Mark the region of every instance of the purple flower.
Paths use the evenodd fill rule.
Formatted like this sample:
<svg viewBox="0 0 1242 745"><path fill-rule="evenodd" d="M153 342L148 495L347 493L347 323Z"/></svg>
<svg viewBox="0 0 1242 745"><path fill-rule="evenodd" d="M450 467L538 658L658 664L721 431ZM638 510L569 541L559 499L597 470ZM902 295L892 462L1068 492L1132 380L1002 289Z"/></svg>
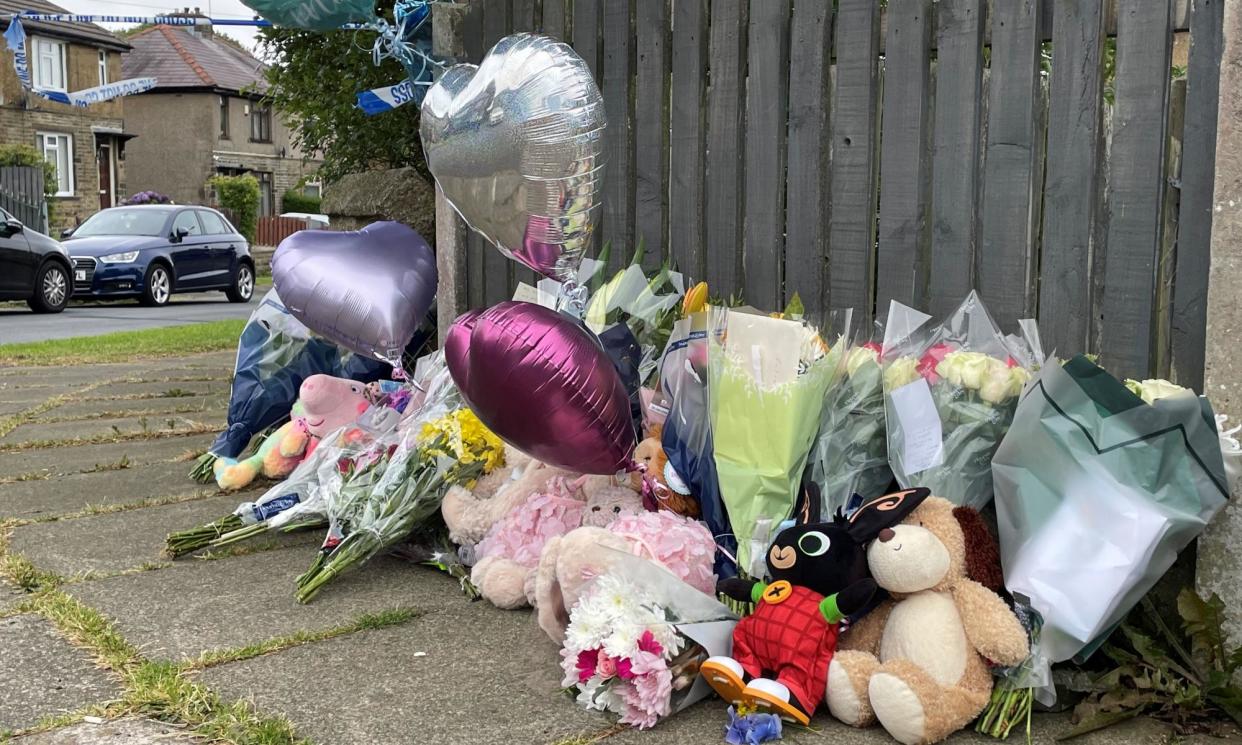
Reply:
<svg viewBox="0 0 1242 745"><path fill-rule="evenodd" d="M725 740L728 745L754 745L782 739L782 724L779 716L765 713L754 713L738 716L733 706L727 708L730 721L726 728Z"/></svg>

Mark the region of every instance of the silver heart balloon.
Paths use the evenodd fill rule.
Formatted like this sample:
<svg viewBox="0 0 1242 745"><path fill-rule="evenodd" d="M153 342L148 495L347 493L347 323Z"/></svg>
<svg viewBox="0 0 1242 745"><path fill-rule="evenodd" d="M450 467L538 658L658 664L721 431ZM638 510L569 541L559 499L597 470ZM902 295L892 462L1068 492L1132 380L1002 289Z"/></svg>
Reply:
<svg viewBox="0 0 1242 745"><path fill-rule="evenodd" d="M478 66L461 64L448 69L426 95L421 110L421 136L429 168L446 197L462 218L508 256L544 275L563 280L572 279L584 254L589 250L601 215L606 121L602 97L586 63L567 45L537 34L517 34L500 39Z"/></svg>

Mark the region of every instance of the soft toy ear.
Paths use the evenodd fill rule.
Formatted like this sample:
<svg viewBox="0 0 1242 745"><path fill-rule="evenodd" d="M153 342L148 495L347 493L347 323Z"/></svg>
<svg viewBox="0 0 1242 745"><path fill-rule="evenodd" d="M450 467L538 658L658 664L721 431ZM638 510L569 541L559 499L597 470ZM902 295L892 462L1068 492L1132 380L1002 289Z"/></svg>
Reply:
<svg viewBox="0 0 1242 745"><path fill-rule="evenodd" d="M810 476L809 467L804 473L802 483L802 493L796 504L794 518L797 524L805 525L819 523L821 511L821 492L817 484Z"/></svg>
<svg viewBox="0 0 1242 745"><path fill-rule="evenodd" d="M867 543L875 539L883 529L892 527L900 523L914 511L931 494L929 489L921 487L902 491L873 499L865 503L850 516L848 532L855 542L862 544Z"/></svg>
<svg viewBox="0 0 1242 745"><path fill-rule="evenodd" d="M649 439L653 438L657 440L662 440L663 423L655 423L649 426L647 437Z"/></svg>
<svg viewBox="0 0 1242 745"><path fill-rule="evenodd" d="M968 578L995 592L1001 592L1004 586L1004 582L999 553L999 546L979 512L968 507L958 506L952 512L960 527L964 536L966 570Z"/></svg>

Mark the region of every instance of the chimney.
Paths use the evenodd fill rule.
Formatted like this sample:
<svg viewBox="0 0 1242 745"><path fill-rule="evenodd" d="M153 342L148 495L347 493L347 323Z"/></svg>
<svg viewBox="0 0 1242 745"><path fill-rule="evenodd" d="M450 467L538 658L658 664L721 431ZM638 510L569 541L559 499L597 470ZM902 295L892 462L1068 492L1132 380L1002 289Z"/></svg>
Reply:
<svg viewBox="0 0 1242 745"><path fill-rule="evenodd" d="M213 28L208 17L202 13L201 8L197 7L192 9L188 7L180 11L168 13L166 17L183 18L190 18L194 19L194 25L185 27L194 35L204 39L211 39L214 33Z"/></svg>

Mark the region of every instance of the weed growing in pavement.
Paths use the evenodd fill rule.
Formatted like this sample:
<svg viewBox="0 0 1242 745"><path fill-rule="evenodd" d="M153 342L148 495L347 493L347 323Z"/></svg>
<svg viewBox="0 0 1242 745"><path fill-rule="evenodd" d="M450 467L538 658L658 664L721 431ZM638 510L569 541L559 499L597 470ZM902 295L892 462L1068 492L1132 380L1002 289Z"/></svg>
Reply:
<svg viewBox="0 0 1242 745"><path fill-rule="evenodd" d="M131 467L131 463L127 455L123 455L119 460L109 464L102 464L96 463L94 467L83 471L85 473L95 473L124 470Z"/></svg>
<svg viewBox="0 0 1242 745"><path fill-rule="evenodd" d="M159 397L166 398L179 398L192 397L195 395L193 392L180 388L173 387L163 392Z"/></svg>

